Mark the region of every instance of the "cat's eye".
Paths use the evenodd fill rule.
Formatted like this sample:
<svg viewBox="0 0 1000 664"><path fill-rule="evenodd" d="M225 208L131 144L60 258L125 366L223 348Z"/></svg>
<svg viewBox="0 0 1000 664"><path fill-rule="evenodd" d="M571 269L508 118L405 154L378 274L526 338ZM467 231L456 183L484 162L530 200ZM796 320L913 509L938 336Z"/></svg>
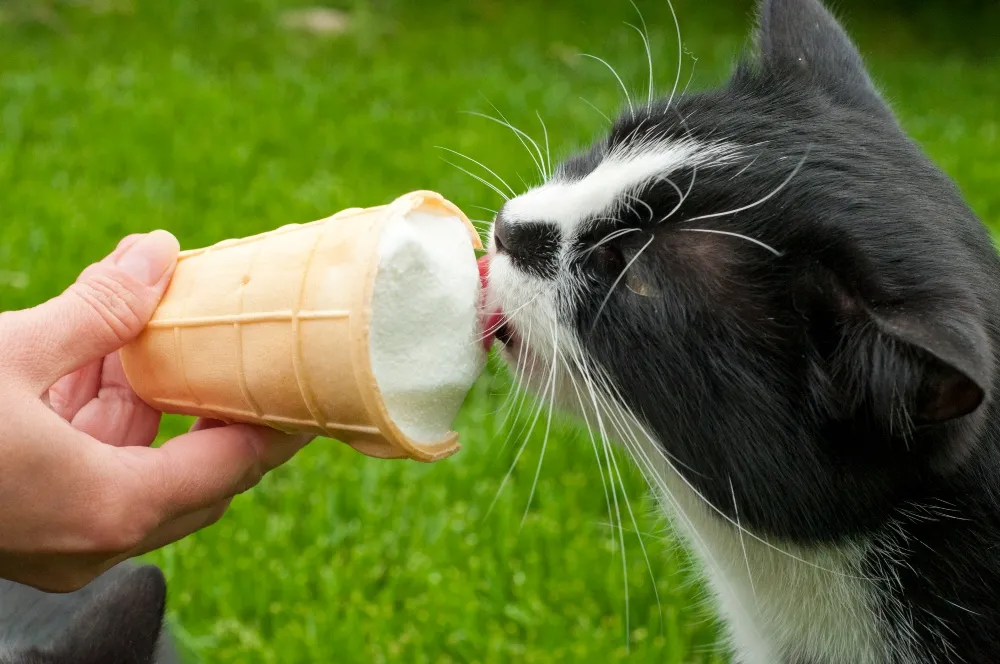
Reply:
<svg viewBox="0 0 1000 664"><path fill-rule="evenodd" d="M595 266L607 279L617 280L633 293L643 297L651 297L658 294L658 288L643 277L638 266L630 264L618 243L608 242L594 248L591 255Z"/></svg>
<svg viewBox="0 0 1000 664"><path fill-rule="evenodd" d="M652 297L658 295L659 291L655 285L642 278L638 270L629 269L624 276L624 283L628 290L637 295L644 297Z"/></svg>

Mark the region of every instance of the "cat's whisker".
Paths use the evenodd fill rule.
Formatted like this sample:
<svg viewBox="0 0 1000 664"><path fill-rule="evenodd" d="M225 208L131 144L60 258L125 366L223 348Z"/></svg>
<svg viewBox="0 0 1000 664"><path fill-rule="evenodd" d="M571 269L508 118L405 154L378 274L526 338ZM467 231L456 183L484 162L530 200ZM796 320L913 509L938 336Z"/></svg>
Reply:
<svg viewBox="0 0 1000 664"><path fill-rule="evenodd" d="M676 230L687 232L696 232L714 234L738 238L752 243L770 252L777 257L781 257L782 253L765 243L756 239L739 233L714 229L688 228L680 228Z"/></svg>
<svg viewBox="0 0 1000 664"><path fill-rule="evenodd" d="M637 31L643 41L648 64L648 73L649 77L648 86L648 91L647 108L651 108L654 100L655 84L654 76L653 61L648 33L647 27L642 13L633 0L629 1L638 14L642 28L641 30L637 27L629 23L625 24Z"/></svg>
<svg viewBox="0 0 1000 664"><path fill-rule="evenodd" d="M515 437L515 423L519 420L525 404L531 397L530 392L520 386L527 383L527 378L534 373L536 355L532 355L532 360L530 368L524 366L523 362L527 352L527 343L520 348L517 364L514 365L514 378L512 386L510 406L499 428L501 432L509 423L510 427L503 443L497 454L498 458L507 448L509 444ZM522 442L522 446L507 474L512 472L527 442L526 436ZM507 477L498 489L493 501L495 504L506 483ZM527 329L525 339L529 341L534 327L529 325ZM518 436L525 431L527 424L523 423L518 430ZM517 399L517 411L514 411L514 399ZM486 515L492 510L492 504Z"/></svg>
<svg viewBox="0 0 1000 664"><path fill-rule="evenodd" d="M538 406L532 419L532 423L525 436L526 441L530 438L541 416L542 412L546 407L544 395L548 394L551 388L554 392L556 373L556 366L557 358L554 354L549 372L549 377L540 393L542 395L538 400ZM522 528L531 504L532 492L525 509L525 513L521 521L520 527ZM547 438L543 443L542 455L540 457L540 463L544 457L544 446L547 441ZM540 473L540 464L538 472ZM536 481L538 474L536 472Z"/></svg>
<svg viewBox="0 0 1000 664"><path fill-rule="evenodd" d="M740 524L738 503L734 487L731 476L728 479L733 502L734 515L738 528L739 539L746 565L747 573L751 589L755 602L759 602L757 595L749 558L746 547L743 535L743 528Z"/></svg>
<svg viewBox="0 0 1000 664"><path fill-rule="evenodd" d="M550 178L553 173L553 168L550 149L549 136L546 124L537 110L536 111L536 115L541 125L543 131L547 169L547 173Z"/></svg>
<svg viewBox="0 0 1000 664"><path fill-rule="evenodd" d="M588 377L590 372L587 368L585 359L577 354L573 360L580 372L581 376L588 388L596 417L600 429L602 442L606 455L610 449L610 442L601 413L602 409L600 405L597 391L593 383ZM649 572L652 586L657 605L662 631L663 623L662 604L657 587L656 580L648 554L641 536L639 536L640 547ZM637 521L626 496L626 504L635 532L639 531ZM619 533L622 538L623 559L625 555L621 516L619 511L618 518ZM623 495L625 495L624 485L616 462L614 462L614 470L622 487ZM626 594L626 614L628 617L628 602ZM627 594L627 570L625 576L626 592ZM611 463L607 471L611 476Z"/></svg>
<svg viewBox="0 0 1000 664"><path fill-rule="evenodd" d="M554 405L557 382L556 377L559 361L558 326L554 322L552 327L553 357L551 373L551 390L549 399L546 429L537 467L521 523L521 528L527 518L533 498L535 494L539 480L551 431L552 420L555 409Z"/></svg>
<svg viewBox="0 0 1000 664"><path fill-rule="evenodd" d="M516 378L504 372L493 372L491 376L489 394L494 397L498 397L502 395L504 397L500 404L494 409L488 412L489 415L496 416L506 409L511 398L517 389ZM497 431L502 430L506 416L499 426L494 423L494 432L493 439L497 438ZM499 382L501 387L496 387Z"/></svg>
<svg viewBox="0 0 1000 664"><path fill-rule="evenodd" d="M535 139L528 133L514 126L499 109L494 103L488 102L500 117L501 120L511 129L531 144L537 154L541 174L543 181L547 181L550 175L545 165L545 157L540 147Z"/></svg>
<svg viewBox="0 0 1000 664"><path fill-rule="evenodd" d="M466 207L468 207L485 211L491 213L494 217L498 214L498 210L482 206L476 205L470 205Z"/></svg>
<svg viewBox="0 0 1000 664"><path fill-rule="evenodd" d="M633 102L628 90L618 72L606 61L598 56L586 53L581 53L581 56L593 59L599 62L609 69L618 82L626 98L626 100L631 116L635 117L636 114Z"/></svg>
<svg viewBox="0 0 1000 664"><path fill-rule="evenodd" d="M494 171L479 161L461 152L442 146L434 146L438 149L443 150L467 160L472 163L476 164L499 181L510 193L512 197L516 197L517 193L513 189L505 180Z"/></svg>
<svg viewBox="0 0 1000 664"><path fill-rule="evenodd" d="M685 53L693 60L692 65L688 80L683 90L682 89L681 97L685 96L688 92L691 84L694 78L697 62L698 64L698 58L691 53L685 49Z"/></svg>
<svg viewBox="0 0 1000 664"><path fill-rule="evenodd" d="M469 219L475 229L480 240L485 246L489 240L490 222L485 220Z"/></svg>
<svg viewBox="0 0 1000 664"><path fill-rule="evenodd" d="M477 341L481 343L490 336L500 329L504 325L510 322L512 316L530 305L540 298L541 293L537 293L528 300L509 312L505 311L502 315L500 320L494 325L487 328Z"/></svg>
<svg viewBox="0 0 1000 664"><path fill-rule="evenodd" d="M678 202L671 211L656 223L660 224L669 219L681 206L686 198L686 195L673 180L666 176L660 176L655 180L665 182L671 186L676 192L678 196ZM689 188L688 194L690 191L690 186Z"/></svg>
<svg viewBox="0 0 1000 664"><path fill-rule="evenodd" d="M516 366L514 372L519 384L523 384L526 377L534 375L535 371L535 365L539 357L533 354L531 357L531 365L524 368L523 364L527 356L528 345L531 341L531 332L533 328L529 326L525 341L518 352L518 364L523 366L519 370ZM518 391L521 397L517 410L511 423L521 418L521 413L524 409L524 405L530 399L534 398L527 389L518 387ZM515 432L512 426L502 447L501 451L505 450ZM509 419L513 410L513 406L508 411L505 420ZM519 434L524 432L527 425L522 425L519 431Z"/></svg>
<svg viewBox="0 0 1000 664"><path fill-rule="evenodd" d="M697 164L692 166L692 176L687 189L682 195L678 186L671 180L664 175L664 179L672 185L679 194L679 199L677 204L657 223L662 223L670 218L679 211L692 192L695 184L698 170ZM689 137L693 140L693 134L684 116L678 112L677 116L681 125L683 126Z"/></svg>
<svg viewBox="0 0 1000 664"><path fill-rule="evenodd" d="M537 408L530 427L524 437L521 445L501 483L485 515L488 517L492 512L503 490L510 479L518 463L526 448L542 410L545 404L540 401Z"/></svg>
<svg viewBox="0 0 1000 664"><path fill-rule="evenodd" d="M534 374L537 356L532 354L530 367L524 367L524 362L531 339L533 326L529 326L519 351L517 363L514 368L516 393L520 398L515 412L512 403L500 427L501 431L510 420L511 427L498 454L504 452L513 437L515 431L513 423L519 420L525 404L532 397L529 391L518 386L525 383L525 378ZM523 432L526 425L522 425L519 432Z"/></svg>
<svg viewBox="0 0 1000 664"><path fill-rule="evenodd" d="M502 112L491 102L487 99L487 103L495 110L500 117L499 118L486 114L475 111L468 111L469 114L489 120L507 128L512 131L529 154L543 180L547 180L547 175L544 163L544 156L540 148L535 140L531 136L508 121ZM534 147L534 151L529 147L529 143Z"/></svg>
<svg viewBox="0 0 1000 664"><path fill-rule="evenodd" d="M531 418L531 424L524 436L524 440L518 452L502 482L491 504L487 514L491 513L504 487L505 487L518 463L535 428L545 406L543 399L539 399L535 413ZM554 368L555 358L553 358L553 366L549 378L544 387L542 394L548 393L549 388L549 381L554 381L555 377L555 373Z"/></svg>
<svg viewBox="0 0 1000 664"><path fill-rule="evenodd" d="M567 372L570 377L572 386L577 397L585 424L585 428L592 446L598 466L601 477L609 518L612 523L611 527L613 528L614 517L611 506L611 501L607 483L604 473L604 468L587 411L588 410L584 403L578 384L572 371ZM596 398L591 394L592 401L596 404ZM578 363L577 362L574 356L574 363Z"/></svg>
<svg viewBox="0 0 1000 664"><path fill-rule="evenodd" d="M798 174L805 163L811 151L811 146L809 146L795 167L782 183L769 193L753 203L730 210L722 212L707 214L685 219L683 223L686 223L732 215L758 207L775 196L785 188L794 178Z"/></svg>
<svg viewBox="0 0 1000 664"><path fill-rule="evenodd" d="M643 246L629 261L616 279L615 279L601 303L593 320L590 327L590 333L592 333L597 323L604 308L609 301L615 289L632 266L652 243L655 239L655 235L651 234L650 238Z"/></svg>
<svg viewBox="0 0 1000 664"><path fill-rule="evenodd" d="M677 74L673 89L667 103L667 108L671 107L673 103L682 73L683 59L683 43L679 21L677 14L673 5L672 0L667 0L668 6L671 12L675 27L678 46L678 65Z"/></svg>
<svg viewBox="0 0 1000 664"><path fill-rule="evenodd" d="M442 159L442 160L480 182L498 194L505 202L511 199L500 189L495 185L484 178L446 159Z"/></svg>
<svg viewBox="0 0 1000 664"><path fill-rule="evenodd" d="M627 412L622 405L627 402L625 398L613 383L606 373L602 372L599 376L602 382L602 387L608 395L608 405L614 405L614 407L623 413ZM660 447L661 454L665 455L675 464L684 468L688 471L701 477L707 480L713 479L682 461L665 449ZM630 415L630 417L650 440L653 440L641 427L635 417ZM622 423L624 427L628 424L623 418Z"/></svg>
<svg viewBox="0 0 1000 664"><path fill-rule="evenodd" d="M658 533L643 531L639 531L632 529L626 528L625 531L638 537L650 539L656 539L662 537L662 534ZM609 522L607 523L598 521L593 524L597 526L608 529L616 529L617 525Z"/></svg>
<svg viewBox="0 0 1000 664"><path fill-rule="evenodd" d="M625 608L625 622L626 644L630 644L630 607L626 550L622 526L623 522L619 504L617 488L612 473L612 453L606 429L600 416L600 410L596 406L596 398L592 391L592 398L594 399L600 433L600 438L608 471L612 492L613 502L619 530L619 544L621 550Z"/></svg>
<svg viewBox="0 0 1000 664"><path fill-rule="evenodd" d="M577 382L571 369L567 365L567 374L569 375L580 406L585 425L598 466L610 522L609 528L614 529L615 514L612 510L612 503L604 468L589 418L587 414L588 409L584 404ZM628 599L627 566L624 579L626 598L626 641L628 645L630 637L628 626L629 603ZM600 418L596 397L593 393L593 388L588 384L591 400L595 408L594 412L596 417ZM662 621L662 607L655 584L655 578L653 578L653 586ZM618 527L619 533L623 532L619 513ZM579 367L579 362L574 352L573 362ZM602 448L606 449L606 438L602 437ZM608 477L611 478L611 471L608 467ZM600 424L602 431L604 425ZM639 527L635 526L637 532ZM640 536L640 546L642 544Z"/></svg>
<svg viewBox="0 0 1000 664"><path fill-rule="evenodd" d="M623 194L629 199L633 200L642 205L647 209L648 213L648 222L652 222L654 212L651 206L639 197L628 193Z"/></svg>
<svg viewBox="0 0 1000 664"><path fill-rule="evenodd" d="M617 461L614 454L610 454L612 465L618 481L622 489L623 499L633 527L638 531L638 524L627 495L623 479L621 475ZM639 540L640 548L645 562L649 571L652 585L660 613L661 627L662 625L662 608L656 583L656 579L644 544L640 536ZM611 445L608 439L607 444L610 452ZM623 533L619 524L620 533L623 538Z"/></svg>
<svg viewBox="0 0 1000 664"><path fill-rule="evenodd" d="M578 98L585 103L598 113L609 125L613 124L609 116L600 109L594 104L590 101L582 97Z"/></svg>
<svg viewBox="0 0 1000 664"><path fill-rule="evenodd" d="M580 252L580 260L587 260L596 251L606 244L631 233L637 233L642 229L636 228L621 228L616 231L609 233L596 242L592 246L587 248Z"/></svg>
<svg viewBox="0 0 1000 664"><path fill-rule="evenodd" d="M761 154L758 154L745 166L730 179L730 181L734 180L745 172L754 165L759 158Z"/></svg>
<svg viewBox="0 0 1000 664"><path fill-rule="evenodd" d="M608 243L618 238L628 234L640 231L642 229L636 228L624 228L610 233L597 242L592 246L580 253L581 258L585 259L591 255L595 250Z"/></svg>

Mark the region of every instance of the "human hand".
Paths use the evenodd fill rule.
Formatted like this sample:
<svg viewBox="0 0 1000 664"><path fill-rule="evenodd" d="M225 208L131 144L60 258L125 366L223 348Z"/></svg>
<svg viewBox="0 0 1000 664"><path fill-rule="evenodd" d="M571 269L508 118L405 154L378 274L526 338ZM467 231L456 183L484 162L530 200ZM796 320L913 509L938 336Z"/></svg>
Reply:
<svg viewBox="0 0 1000 664"><path fill-rule="evenodd" d="M163 231L126 237L110 256L86 269L74 285L57 297L29 310L0 312L0 576L57 593L77 589L122 560L158 548L218 521L234 496L257 484L265 473L291 458L311 437L286 435L266 428L198 420L190 432L152 449L162 414L140 400L127 382L117 351L144 330L173 274L178 250L176 238Z"/></svg>

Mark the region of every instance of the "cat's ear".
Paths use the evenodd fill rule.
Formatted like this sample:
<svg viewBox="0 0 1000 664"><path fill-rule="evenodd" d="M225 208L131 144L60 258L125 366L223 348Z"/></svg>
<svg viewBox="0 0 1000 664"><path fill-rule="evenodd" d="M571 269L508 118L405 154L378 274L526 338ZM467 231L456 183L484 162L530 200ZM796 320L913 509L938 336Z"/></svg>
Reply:
<svg viewBox="0 0 1000 664"><path fill-rule="evenodd" d="M796 307L808 327L825 375L837 403L854 411L864 410L864 419L890 433L905 435L916 427L947 423L975 413L985 400L993 378L993 352L983 324L971 306L958 297L885 306L875 305L842 287L832 272L823 271L818 278L808 280L809 286L796 293Z"/></svg>
<svg viewBox="0 0 1000 664"><path fill-rule="evenodd" d="M887 311L874 311L870 313L877 336L882 339L891 363L895 363L895 375L890 374L881 379L883 390L896 388L909 397L909 415L914 425L938 424L966 416L977 410L984 401L990 381L992 359L986 334L981 325L971 317L955 311L922 310L922 308L894 307Z"/></svg>
<svg viewBox="0 0 1000 664"><path fill-rule="evenodd" d="M839 98L886 107L870 78L859 52L836 18L817 0L761 0L759 7L759 22L757 42L763 66L781 76L802 76Z"/></svg>
<svg viewBox="0 0 1000 664"><path fill-rule="evenodd" d="M14 662L45 664L151 664L155 661L163 624L166 596L166 583L162 572L155 566L147 565L130 569L119 576L107 587L93 597L75 616L69 628L52 647L45 650L26 653Z"/></svg>

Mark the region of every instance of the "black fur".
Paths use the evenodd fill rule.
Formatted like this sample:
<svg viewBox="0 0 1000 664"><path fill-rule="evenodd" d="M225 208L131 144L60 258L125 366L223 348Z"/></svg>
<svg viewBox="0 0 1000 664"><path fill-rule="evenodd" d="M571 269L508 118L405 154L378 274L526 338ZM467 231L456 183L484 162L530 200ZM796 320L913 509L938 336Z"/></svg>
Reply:
<svg viewBox="0 0 1000 664"><path fill-rule="evenodd" d="M612 377L627 407L646 423L684 474L714 506L733 517L735 500L744 527L801 544L877 541L859 573L884 579L887 568L900 580L882 582L885 596L902 600L919 638L920 662L996 663L1000 660L1000 430L995 353L1000 339L1000 264L987 231L950 181L905 134L873 85L854 46L833 17L815 0L766 0L761 4L757 57L743 61L726 87L626 113L591 151L568 160L560 172L563 179L582 179L611 149L642 140L724 142L745 146L746 159L677 172L637 193L642 203L627 206L615 223L595 219L578 238L572 271L589 287L572 292L576 328L588 355ZM641 229L588 252L601 238L620 226ZM764 243L781 255L736 237L686 230L694 228L737 233ZM606 293L633 258L626 278ZM742 207L741 213L702 218Z"/></svg>
<svg viewBox="0 0 1000 664"><path fill-rule="evenodd" d="M16 583L0 580L0 664L178 664L179 658L162 626L166 599L166 584L160 569L150 565L138 566L123 562L80 590L66 594L45 593Z"/></svg>

